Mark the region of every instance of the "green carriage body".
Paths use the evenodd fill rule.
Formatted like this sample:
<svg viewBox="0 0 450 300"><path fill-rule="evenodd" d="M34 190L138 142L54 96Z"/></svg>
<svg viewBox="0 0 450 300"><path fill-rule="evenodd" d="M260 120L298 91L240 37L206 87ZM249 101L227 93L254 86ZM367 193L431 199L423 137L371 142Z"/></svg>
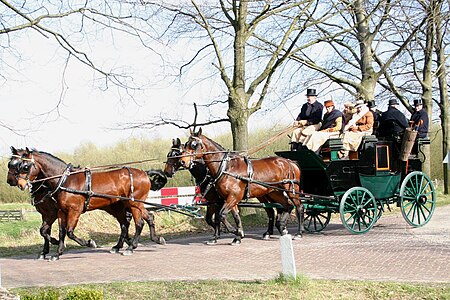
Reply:
<svg viewBox="0 0 450 300"><path fill-rule="evenodd" d="M342 222L347 229L353 233L363 233L369 230L379 218L384 210L385 205L395 204L404 208L402 212L408 223L414 226L422 226L428 222L433 212L435 204L434 188L430 179L422 172L422 162L418 155L410 157L408 161L404 162L399 159L400 153L400 146L395 140L379 140L374 136L365 136L357 152L352 154L352 159L344 160L339 159L337 153L342 148L342 142L338 139L329 140L323 148L320 156L307 149L296 151L282 151L275 154L296 161L302 171L301 191L306 219L315 224L305 224L305 229L309 231L320 231L326 227L332 213L340 213Z"/></svg>

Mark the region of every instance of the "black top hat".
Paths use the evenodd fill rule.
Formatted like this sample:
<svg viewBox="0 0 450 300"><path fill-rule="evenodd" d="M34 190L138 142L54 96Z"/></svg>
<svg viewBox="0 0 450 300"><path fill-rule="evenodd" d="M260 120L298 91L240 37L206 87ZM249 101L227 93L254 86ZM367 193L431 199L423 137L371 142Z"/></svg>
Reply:
<svg viewBox="0 0 450 300"><path fill-rule="evenodd" d="M371 108L376 107L376 104L374 100L369 100L367 103L368 107Z"/></svg>
<svg viewBox="0 0 450 300"><path fill-rule="evenodd" d="M413 99L414 106L421 105L423 105L422 99L415 99L414 101Z"/></svg>
<svg viewBox="0 0 450 300"><path fill-rule="evenodd" d="M316 91L316 89L309 89L308 87L307 91L306 96L317 96Z"/></svg>
<svg viewBox="0 0 450 300"><path fill-rule="evenodd" d="M389 100L388 106L389 105L398 105L399 104L397 100L396 99L393 99Z"/></svg>

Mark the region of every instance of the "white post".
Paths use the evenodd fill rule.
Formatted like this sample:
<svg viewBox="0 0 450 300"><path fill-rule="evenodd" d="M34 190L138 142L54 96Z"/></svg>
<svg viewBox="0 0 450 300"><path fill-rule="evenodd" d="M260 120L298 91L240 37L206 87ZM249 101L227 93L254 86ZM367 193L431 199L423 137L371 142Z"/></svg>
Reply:
<svg viewBox="0 0 450 300"><path fill-rule="evenodd" d="M291 277L296 278L296 268L294 255L292 241L292 237L289 233L285 235L280 237L280 244L282 268L282 274L287 277Z"/></svg>

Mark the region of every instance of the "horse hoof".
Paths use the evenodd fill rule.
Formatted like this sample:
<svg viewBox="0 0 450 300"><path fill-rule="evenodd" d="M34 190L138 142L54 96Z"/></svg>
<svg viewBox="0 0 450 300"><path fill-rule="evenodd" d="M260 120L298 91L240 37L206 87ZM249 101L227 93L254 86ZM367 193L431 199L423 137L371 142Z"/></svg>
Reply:
<svg viewBox="0 0 450 300"><path fill-rule="evenodd" d="M232 241L231 245L236 246L241 244L241 240L240 239L236 239L236 238Z"/></svg>
<svg viewBox="0 0 450 300"><path fill-rule="evenodd" d="M158 243L162 245L166 245L166 241L162 236L161 238L160 236L159 241Z"/></svg>
<svg viewBox="0 0 450 300"><path fill-rule="evenodd" d="M46 259L46 255L42 254L40 254L37 258L37 260L45 260Z"/></svg>
<svg viewBox="0 0 450 300"><path fill-rule="evenodd" d="M93 248L97 248L97 245L94 240L89 240L88 245L89 247Z"/></svg>
<svg viewBox="0 0 450 300"><path fill-rule="evenodd" d="M117 248L111 248L111 250L109 251L112 255L113 254L119 253L119 249Z"/></svg>
<svg viewBox="0 0 450 300"><path fill-rule="evenodd" d="M129 249L125 250L122 254L122 255L127 256L131 256L133 254L133 250L127 250Z"/></svg>
<svg viewBox="0 0 450 300"><path fill-rule="evenodd" d="M207 245L216 245L217 244L217 240L216 239L212 239L207 241L204 243Z"/></svg>
<svg viewBox="0 0 450 300"><path fill-rule="evenodd" d="M262 240L270 240L271 235L269 234L264 234L262 238Z"/></svg>
<svg viewBox="0 0 450 300"><path fill-rule="evenodd" d="M301 235L297 234L293 236L292 240L300 240L304 237Z"/></svg>
<svg viewBox="0 0 450 300"><path fill-rule="evenodd" d="M48 260L51 261L58 261L60 259L58 255L54 256L53 256Z"/></svg>

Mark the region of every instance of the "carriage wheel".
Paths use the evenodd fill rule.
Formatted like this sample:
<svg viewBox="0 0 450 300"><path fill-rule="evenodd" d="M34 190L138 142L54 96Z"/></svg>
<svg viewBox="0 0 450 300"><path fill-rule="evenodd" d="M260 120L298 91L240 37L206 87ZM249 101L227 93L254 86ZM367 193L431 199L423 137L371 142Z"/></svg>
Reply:
<svg viewBox="0 0 450 300"><path fill-rule="evenodd" d="M305 216L303 224L304 224L304 229L309 232L319 232L325 228L328 224L331 218L331 212L327 212L321 211L314 209L308 209L304 212Z"/></svg>
<svg viewBox="0 0 450 300"><path fill-rule="evenodd" d="M434 186L430 178L421 172L415 171L406 176L402 183L400 191L400 199L402 215L409 225L416 227L424 226L430 220L435 208L436 203Z"/></svg>
<svg viewBox="0 0 450 300"><path fill-rule="evenodd" d="M375 199L371 192L365 188L361 187L353 187L346 192L341 199L339 208L341 220L343 224L351 233L360 234L367 232L374 225L377 220L377 213L378 207Z"/></svg>

